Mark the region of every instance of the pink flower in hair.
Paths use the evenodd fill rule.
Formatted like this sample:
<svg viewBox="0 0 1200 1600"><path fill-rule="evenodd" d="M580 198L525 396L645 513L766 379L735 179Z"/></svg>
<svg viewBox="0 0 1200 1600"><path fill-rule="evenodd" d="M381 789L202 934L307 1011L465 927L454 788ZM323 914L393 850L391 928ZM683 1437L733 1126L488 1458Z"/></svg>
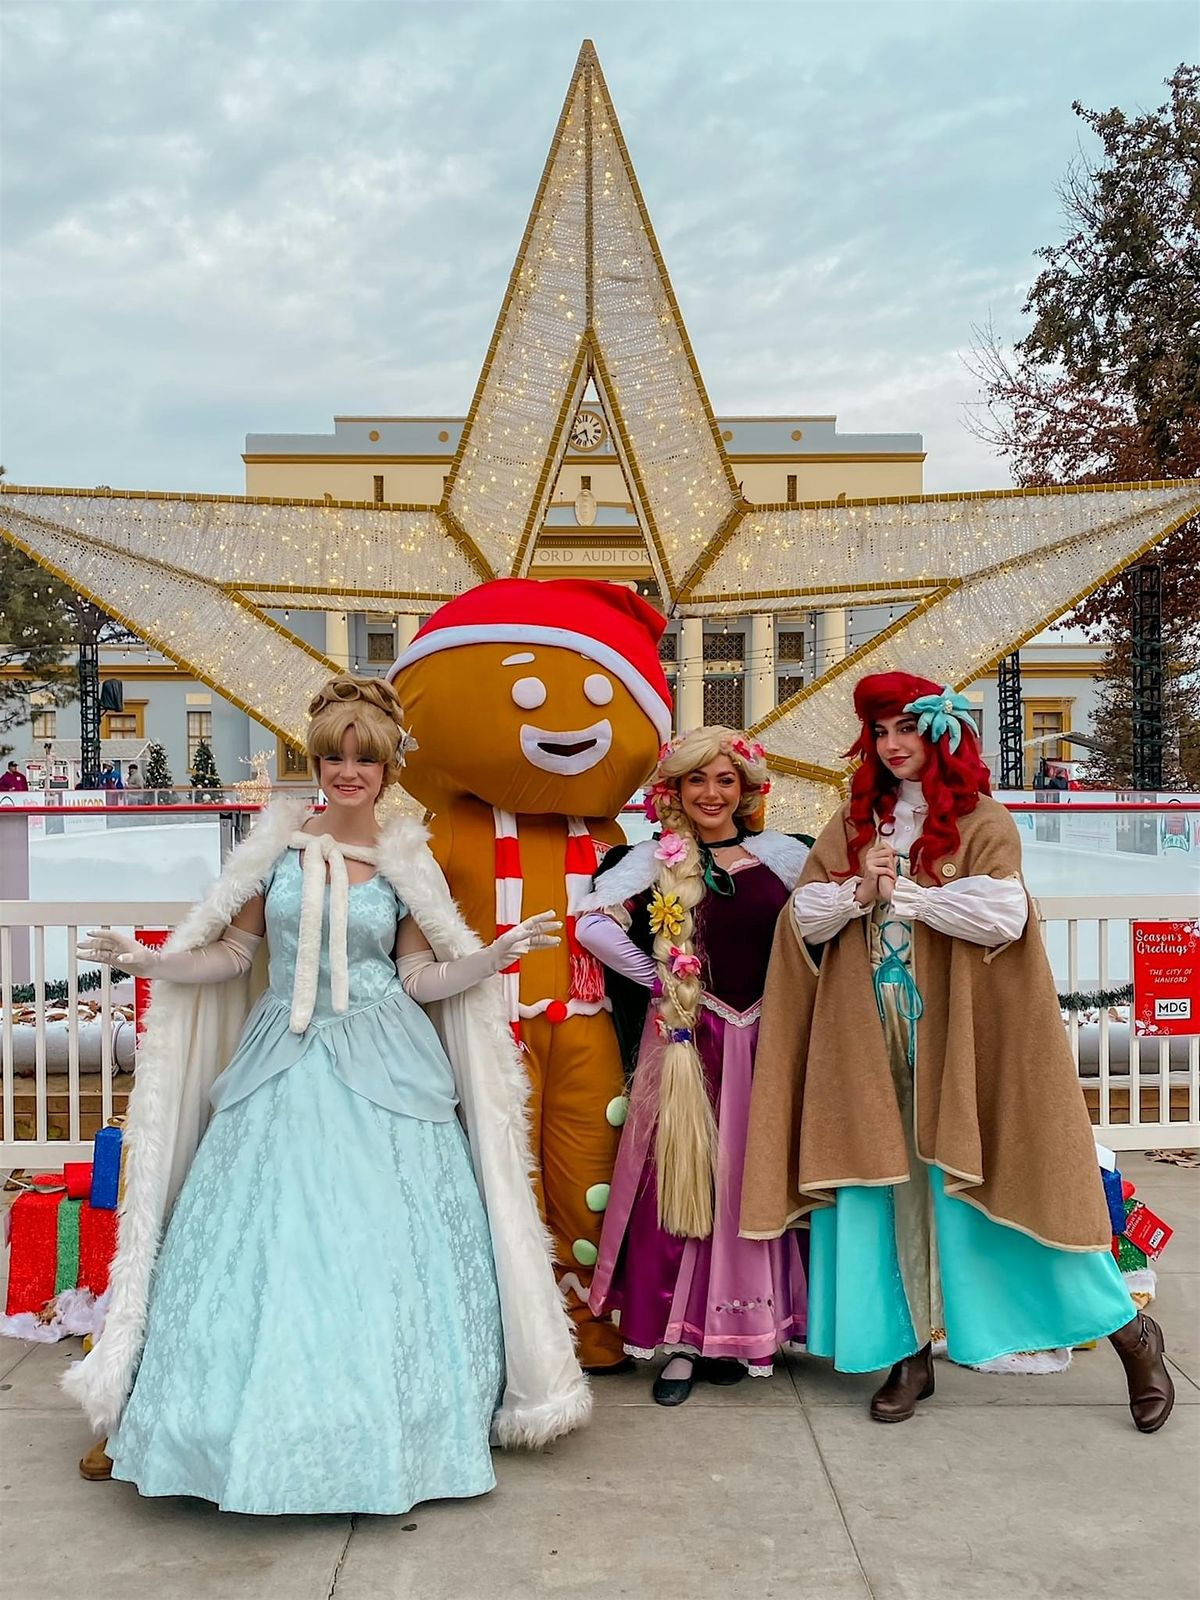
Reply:
<svg viewBox="0 0 1200 1600"><path fill-rule="evenodd" d="M662 835L654 852L655 858L672 867L680 866L687 854L687 843L679 834L666 830Z"/></svg>
<svg viewBox="0 0 1200 1600"><path fill-rule="evenodd" d="M749 741L739 738L731 741L729 749L748 764L762 761L765 756L764 747L756 741Z"/></svg>
<svg viewBox="0 0 1200 1600"><path fill-rule="evenodd" d="M694 954L687 953L675 946L671 946L669 954L669 962L672 975L679 978L699 977L701 970L701 962L699 957Z"/></svg>
<svg viewBox="0 0 1200 1600"><path fill-rule="evenodd" d="M766 779L759 787L759 794L764 798L770 794L772 787L771 779Z"/></svg>
<svg viewBox="0 0 1200 1600"><path fill-rule="evenodd" d="M657 803L672 793L670 786L662 782L658 782L651 785L645 790L644 811L646 818L653 823L658 820Z"/></svg>

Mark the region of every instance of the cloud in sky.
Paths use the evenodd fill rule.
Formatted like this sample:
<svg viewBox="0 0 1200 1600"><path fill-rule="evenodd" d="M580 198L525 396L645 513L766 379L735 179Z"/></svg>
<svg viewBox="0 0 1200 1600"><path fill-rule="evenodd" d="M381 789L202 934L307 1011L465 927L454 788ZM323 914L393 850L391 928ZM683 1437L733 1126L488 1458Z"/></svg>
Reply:
<svg viewBox="0 0 1200 1600"><path fill-rule="evenodd" d="M244 433L328 430L333 414L465 412L584 31L593 35L710 396L718 413L837 412L842 429L925 434L928 490L988 486L1007 476L963 424L975 383L963 363L973 325L989 320L1014 337L1038 248L1062 235L1056 188L1080 144L1071 102L1149 108L1165 98L1161 81L1195 50L1192 0L944 0L941 4L666 3L398 3L394 0L149 0L139 5L6 1L0 93L3 247L0 418L5 463L14 482L241 492Z"/></svg>

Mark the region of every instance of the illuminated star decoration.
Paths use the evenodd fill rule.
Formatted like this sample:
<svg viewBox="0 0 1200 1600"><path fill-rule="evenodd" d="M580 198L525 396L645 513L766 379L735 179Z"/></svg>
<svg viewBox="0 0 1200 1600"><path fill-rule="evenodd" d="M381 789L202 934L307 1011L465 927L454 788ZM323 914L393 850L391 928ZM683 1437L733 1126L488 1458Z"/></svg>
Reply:
<svg viewBox="0 0 1200 1600"><path fill-rule="evenodd" d="M905 670L962 688L1200 510L1200 482L1183 482L776 505L753 505L740 496L593 47L586 42L580 54L441 502L429 507L0 486L0 532L198 678L293 744L301 744L309 699L336 665L267 614L271 609L428 611L492 576L528 574L580 401L591 382L603 408L664 605L677 616L746 615L885 604L906 608L896 622L756 724L777 775L772 817L783 826L816 826L829 812L846 773L842 752L857 736L849 683L865 671Z"/></svg>

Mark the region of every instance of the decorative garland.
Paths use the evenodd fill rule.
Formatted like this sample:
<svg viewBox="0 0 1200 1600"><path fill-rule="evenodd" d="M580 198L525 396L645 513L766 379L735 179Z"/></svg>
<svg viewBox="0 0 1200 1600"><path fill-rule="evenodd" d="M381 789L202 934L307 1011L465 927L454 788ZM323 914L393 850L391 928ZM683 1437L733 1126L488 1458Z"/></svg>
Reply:
<svg viewBox="0 0 1200 1600"><path fill-rule="evenodd" d="M1082 1012L1130 1004L1134 996L1133 984L1128 984L1116 989L1058 994L1057 999L1062 1010ZM100 988L103 980L103 973L97 969L78 976L76 988L78 995ZM45 985L45 1003L62 1003L68 999L68 985L65 979ZM36 990L33 984L13 987L12 998L14 1004L31 1004L36 1002ZM115 967L111 972L111 979L114 983L122 981L129 975Z"/></svg>
<svg viewBox="0 0 1200 1600"><path fill-rule="evenodd" d="M1134 997L1134 989L1131 982L1117 989L1091 991L1090 993L1074 992L1057 995L1061 1009L1068 1011L1086 1011L1130 1004Z"/></svg>
<svg viewBox="0 0 1200 1600"><path fill-rule="evenodd" d="M69 994L68 980L58 980L44 986L44 1004L67 1002ZM103 973L100 968L79 975L76 985L77 994L82 994L99 988L103 981ZM36 985L28 984L13 987L12 1000L14 1005L35 1004L37 997ZM130 975L113 967L110 974L113 983L122 981Z"/></svg>

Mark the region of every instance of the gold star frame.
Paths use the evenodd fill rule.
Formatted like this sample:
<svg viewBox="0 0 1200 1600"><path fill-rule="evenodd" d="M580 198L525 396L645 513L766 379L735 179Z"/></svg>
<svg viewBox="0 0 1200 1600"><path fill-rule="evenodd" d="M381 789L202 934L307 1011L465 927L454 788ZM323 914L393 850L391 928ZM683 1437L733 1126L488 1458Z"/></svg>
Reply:
<svg viewBox="0 0 1200 1600"><path fill-rule="evenodd" d="M902 668L963 687L1200 510L1200 482L1181 482L756 506L739 493L593 47L583 44L442 499L436 507L0 486L0 532L195 676L284 738L301 743L308 701L335 664L266 614L269 609L427 611L495 575L527 575L580 402L590 382L600 398L665 606L676 616L739 615L886 604L907 607L898 621L759 723L780 780L772 809L781 826L816 826L828 813L846 776L840 754L855 737L849 685L861 672Z"/></svg>

